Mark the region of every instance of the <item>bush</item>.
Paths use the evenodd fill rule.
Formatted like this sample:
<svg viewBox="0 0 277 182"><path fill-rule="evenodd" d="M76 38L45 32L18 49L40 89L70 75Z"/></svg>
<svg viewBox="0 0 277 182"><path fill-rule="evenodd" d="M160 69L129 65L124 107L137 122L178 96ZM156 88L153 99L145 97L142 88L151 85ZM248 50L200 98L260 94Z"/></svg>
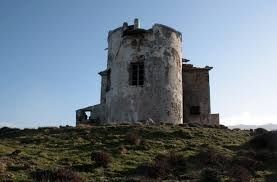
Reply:
<svg viewBox="0 0 277 182"><path fill-rule="evenodd" d="M210 148L209 148L205 150L200 152L196 157L200 162L205 164L206 165L210 166L223 168L228 166L227 165L230 163L230 158L226 156L222 153L221 153L214 149Z"/></svg>
<svg viewBox="0 0 277 182"><path fill-rule="evenodd" d="M138 166L136 170L137 174L150 177L153 178L160 178L162 179L166 177L170 172L171 174L171 168L165 159L164 156L158 155L154 160L153 162L145 163L141 164L143 165Z"/></svg>
<svg viewBox="0 0 277 182"><path fill-rule="evenodd" d="M234 160L232 162L232 164L236 166L240 166L248 169L252 171L253 172L258 169L262 166L262 163L253 159L252 159L248 157L242 156L241 156L234 158Z"/></svg>
<svg viewBox="0 0 277 182"><path fill-rule="evenodd" d="M6 137L11 137L16 135L19 134L19 133L21 130L17 128L2 127L1 129L0 127L0 137L3 137L1 136Z"/></svg>
<svg viewBox="0 0 277 182"><path fill-rule="evenodd" d="M141 140L137 132L130 132L126 134L126 141L127 141L131 144L135 145L139 145L141 142Z"/></svg>
<svg viewBox="0 0 277 182"><path fill-rule="evenodd" d="M172 169L170 165L169 164L166 160L160 159L162 160L155 160L154 162L150 163L145 163L141 165L137 168L137 173L141 175L147 176L153 178L158 178L163 179L169 175L171 172L172 174Z"/></svg>
<svg viewBox="0 0 277 182"><path fill-rule="evenodd" d="M258 128L254 130L254 135L260 135L264 134L268 132L266 129L262 128Z"/></svg>
<svg viewBox="0 0 277 182"><path fill-rule="evenodd" d="M183 155L175 153L176 152L172 152L171 154L170 152L168 159L167 159L170 165L178 169L178 170L181 169L182 169L184 173L184 171L186 168L186 160Z"/></svg>
<svg viewBox="0 0 277 182"><path fill-rule="evenodd" d="M251 178L251 174L250 173L246 168L239 166L233 166L233 168L231 170L231 175L230 173L231 177L236 181L234 182L250 182Z"/></svg>
<svg viewBox="0 0 277 182"><path fill-rule="evenodd" d="M146 176L153 178L158 178L163 179L171 174L175 174L179 171L185 172L184 171L186 167L186 162L185 158L181 155L177 154L174 152L173 153L167 154L158 154L153 161L154 162L149 163L145 163L139 166L138 166L137 170L136 170L138 174Z"/></svg>
<svg viewBox="0 0 277 182"><path fill-rule="evenodd" d="M207 168L205 169L201 172L201 174L200 181L203 182L219 182L221 181L218 177L219 174L218 173L215 169Z"/></svg>
<svg viewBox="0 0 277 182"><path fill-rule="evenodd" d="M250 147L251 147L257 150L264 150L277 151L277 131L270 131L272 132L267 132L263 134L255 136L254 138L249 141Z"/></svg>
<svg viewBox="0 0 277 182"><path fill-rule="evenodd" d="M269 150L264 150L260 151L257 151L256 156L255 154L255 159L260 161L267 162L272 162L277 159L276 153L268 151Z"/></svg>
<svg viewBox="0 0 277 182"><path fill-rule="evenodd" d="M112 158L110 154L104 151L99 151L95 152L92 152L91 156L91 160L95 162L97 166L108 167L108 165L112 162Z"/></svg>
<svg viewBox="0 0 277 182"><path fill-rule="evenodd" d="M169 175L172 171L172 169L170 165L167 160L163 158L161 159L155 159L155 162L150 165L149 174L150 177L157 178L162 178L162 179Z"/></svg>
<svg viewBox="0 0 277 182"><path fill-rule="evenodd" d="M55 171L49 170L38 170L32 173L32 175L33 181L40 182L46 182L50 181L61 182L80 182L84 181L81 176L78 175L78 174L71 170L67 169L59 169Z"/></svg>

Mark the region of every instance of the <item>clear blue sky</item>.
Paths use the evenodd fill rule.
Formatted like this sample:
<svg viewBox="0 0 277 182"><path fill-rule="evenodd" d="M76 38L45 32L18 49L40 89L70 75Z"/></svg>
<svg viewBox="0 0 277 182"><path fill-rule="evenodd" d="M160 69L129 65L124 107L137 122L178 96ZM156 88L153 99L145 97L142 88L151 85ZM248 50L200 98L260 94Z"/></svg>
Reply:
<svg viewBox="0 0 277 182"><path fill-rule="evenodd" d="M175 28L183 33L183 56L191 60L196 66L215 66L210 75L211 89L212 111L221 113L221 119L224 124L246 123L259 124L271 122L277 123L277 75L276 71L277 65L277 1L273 0L223 0L186 0L142 0L138 1L124 0L116 1L98 0L27 0L0 0L0 125L6 125L20 127L31 127L55 125L75 125L75 109L99 103L100 91L100 78L97 73L105 68L106 60L107 35L108 31L122 25L125 20L132 24L134 18L139 18L143 28L149 28L155 23L161 23Z"/></svg>

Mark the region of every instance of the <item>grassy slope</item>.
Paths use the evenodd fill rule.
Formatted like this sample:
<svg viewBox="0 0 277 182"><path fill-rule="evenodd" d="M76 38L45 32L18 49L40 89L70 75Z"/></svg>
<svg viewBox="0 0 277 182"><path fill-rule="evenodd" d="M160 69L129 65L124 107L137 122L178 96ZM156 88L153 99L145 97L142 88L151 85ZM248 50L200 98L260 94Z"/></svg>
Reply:
<svg viewBox="0 0 277 182"><path fill-rule="evenodd" d="M239 148L251 138L248 131L234 131L226 129L206 128L198 128L175 126L137 126L122 125L118 126L97 126L90 128L62 128L30 130L22 130L6 134L0 133L0 179L2 169L2 177L5 176L11 178L16 181L25 180L31 180L30 173L37 169L48 169L68 167L76 171L87 180L97 180L101 181L105 179L112 180L120 180L124 179L133 172L136 167L145 162L151 161L159 153L166 153L174 151L189 159L189 157L196 155L205 148L210 147L215 148L230 157L234 156ZM97 150L104 150L112 154L113 161L110 167L106 168L98 167L91 160L91 153ZM203 166L188 162L187 169L183 174L189 176L198 176ZM126 141L126 133L138 133L144 144L134 145ZM256 176L257 180L263 181L263 176L271 171L258 171L260 175ZM15 157L8 156L17 149L23 151ZM129 151L125 154L121 153L123 147Z"/></svg>

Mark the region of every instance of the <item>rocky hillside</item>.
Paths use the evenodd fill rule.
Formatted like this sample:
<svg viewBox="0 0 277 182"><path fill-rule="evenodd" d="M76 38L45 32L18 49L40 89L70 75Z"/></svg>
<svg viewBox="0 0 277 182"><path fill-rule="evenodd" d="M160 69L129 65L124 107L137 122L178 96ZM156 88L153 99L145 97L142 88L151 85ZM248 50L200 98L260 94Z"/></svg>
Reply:
<svg viewBox="0 0 277 182"><path fill-rule="evenodd" d="M190 127L186 125L175 126L169 125L136 125L107 125L103 126L46 128L18 130L20 129L0 128L0 181L159 181L163 180L178 181L277 181L277 166L276 157L277 133L260 130L251 131L231 130L224 128L216 128Z"/></svg>

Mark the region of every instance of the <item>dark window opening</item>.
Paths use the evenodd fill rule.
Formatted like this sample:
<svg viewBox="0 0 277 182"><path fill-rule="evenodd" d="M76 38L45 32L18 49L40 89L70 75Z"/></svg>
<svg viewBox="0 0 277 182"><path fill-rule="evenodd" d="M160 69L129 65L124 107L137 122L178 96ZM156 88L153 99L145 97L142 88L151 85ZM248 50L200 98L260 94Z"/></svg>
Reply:
<svg viewBox="0 0 277 182"><path fill-rule="evenodd" d="M143 86L144 84L144 63L142 62L139 62L135 63L131 63L131 67L130 78L131 76L130 83L132 85L139 86Z"/></svg>
<svg viewBox="0 0 277 182"><path fill-rule="evenodd" d="M107 80L106 91L107 93L110 89L111 85L111 77L110 79L111 75L111 71L110 68L107 72Z"/></svg>
<svg viewBox="0 0 277 182"><path fill-rule="evenodd" d="M190 109L190 114L195 115L199 115L200 113L200 106L191 106Z"/></svg>

